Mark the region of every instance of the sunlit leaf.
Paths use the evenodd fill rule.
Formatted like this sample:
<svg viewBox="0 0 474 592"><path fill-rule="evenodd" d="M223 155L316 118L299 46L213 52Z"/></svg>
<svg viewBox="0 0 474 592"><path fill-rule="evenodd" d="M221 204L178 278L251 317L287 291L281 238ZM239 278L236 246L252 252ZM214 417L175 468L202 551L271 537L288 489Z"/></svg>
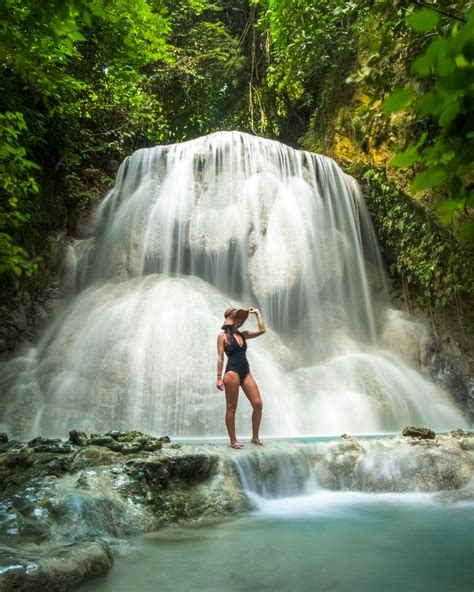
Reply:
<svg viewBox="0 0 474 592"><path fill-rule="evenodd" d="M409 105L413 99L415 95L413 89L409 88L405 88L393 92L383 103L382 107L383 111L387 114L391 113Z"/></svg>
<svg viewBox="0 0 474 592"><path fill-rule="evenodd" d="M410 166L416 162L420 159L420 155L418 154L417 147L413 146L407 150L391 159L389 162L390 165L399 168L404 168Z"/></svg>
<svg viewBox="0 0 474 592"><path fill-rule="evenodd" d="M416 175L410 186L411 190L415 193L424 189L438 186L442 184L445 180L447 176L445 171L443 169L435 168L431 168Z"/></svg>
<svg viewBox="0 0 474 592"><path fill-rule="evenodd" d="M427 8L423 8L410 14L406 18L407 24L414 30L418 32L423 33L433 30L438 24L440 18L439 13Z"/></svg>

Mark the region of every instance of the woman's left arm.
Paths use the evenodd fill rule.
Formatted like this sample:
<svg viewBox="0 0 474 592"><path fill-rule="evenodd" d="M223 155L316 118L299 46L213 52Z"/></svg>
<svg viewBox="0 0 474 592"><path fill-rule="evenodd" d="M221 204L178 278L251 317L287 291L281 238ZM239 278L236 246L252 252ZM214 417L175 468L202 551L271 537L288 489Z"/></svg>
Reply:
<svg viewBox="0 0 474 592"><path fill-rule="evenodd" d="M259 310L253 307L248 308L249 313L253 313L256 315L258 326L258 331L244 331L242 332L246 339L250 339L261 335L266 332L266 327L261 314Z"/></svg>

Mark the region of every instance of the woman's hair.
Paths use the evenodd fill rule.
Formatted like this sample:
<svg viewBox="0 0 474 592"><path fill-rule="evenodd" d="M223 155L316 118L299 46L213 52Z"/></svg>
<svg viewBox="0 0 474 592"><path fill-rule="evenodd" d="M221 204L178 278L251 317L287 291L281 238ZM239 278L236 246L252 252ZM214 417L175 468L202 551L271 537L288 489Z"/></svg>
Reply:
<svg viewBox="0 0 474 592"><path fill-rule="evenodd" d="M233 325L222 325L221 329L225 332L225 343L228 345L230 345L232 338L232 333Z"/></svg>

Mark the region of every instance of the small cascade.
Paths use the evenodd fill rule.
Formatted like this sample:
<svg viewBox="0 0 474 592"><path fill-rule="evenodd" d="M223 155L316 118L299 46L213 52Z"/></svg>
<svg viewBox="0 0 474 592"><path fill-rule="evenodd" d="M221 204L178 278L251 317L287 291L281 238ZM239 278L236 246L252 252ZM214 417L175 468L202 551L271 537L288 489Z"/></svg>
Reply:
<svg viewBox="0 0 474 592"><path fill-rule="evenodd" d="M472 489L473 469L471 459L450 436L438 436L436 441L419 443L399 436L376 438L355 438L349 436L337 440L296 442L281 441L271 442L261 448L252 448L230 455L243 490L253 506L259 513L285 515L343 512L351 506L370 503L376 500L386 503L399 502L434 504L436 492L463 489L467 492Z"/></svg>
<svg viewBox="0 0 474 592"><path fill-rule="evenodd" d="M314 467L315 455L316 451L313 445L284 444L273 443L271 449L268 451L256 446L249 450L233 457L240 482L247 496L258 509L263 509L270 499L312 494L319 489Z"/></svg>

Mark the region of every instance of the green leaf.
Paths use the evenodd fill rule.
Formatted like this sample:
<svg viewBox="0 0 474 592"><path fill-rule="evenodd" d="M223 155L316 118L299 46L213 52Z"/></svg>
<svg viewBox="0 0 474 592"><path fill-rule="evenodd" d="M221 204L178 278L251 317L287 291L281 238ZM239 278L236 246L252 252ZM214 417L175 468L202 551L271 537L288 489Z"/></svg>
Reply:
<svg viewBox="0 0 474 592"><path fill-rule="evenodd" d="M443 112L439 120L439 124L444 127L448 126L452 121L458 114L460 110L459 102L456 101L447 108Z"/></svg>
<svg viewBox="0 0 474 592"><path fill-rule="evenodd" d="M384 102L382 106L383 111L387 114L391 113L400 109L410 104L413 99L415 95L414 90L410 88L406 88L392 92L389 96Z"/></svg>
<svg viewBox="0 0 474 592"><path fill-rule="evenodd" d="M423 96L418 99L414 107L417 112L422 116L425 116L429 114L439 115L443 110L450 102L448 97L432 92L428 92Z"/></svg>
<svg viewBox="0 0 474 592"><path fill-rule="evenodd" d="M413 146L408 149L402 153L396 156L389 161L389 165L399 168L404 168L412 165L420 159L416 146Z"/></svg>
<svg viewBox="0 0 474 592"><path fill-rule="evenodd" d="M94 0L92 1L87 3L87 5L92 14L99 17L103 18L107 18L107 14L106 13L100 5Z"/></svg>
<svg viewBox="0 0 474 592"><path fill-rule="evenodd" d="M86 41L86 38L78 31L74 31L70 34L70 38L74 41Z"/></svg>
<svg viewBox="0 0 474 592"><path fill-rule="evenodd" d="M424 189L441 185L447 177L446 172L442 169L434 167L420 173L416 175L410 186L411 191L415 193Z"/></svg>
<svg viewBox="0 0 474 592"><path fill-rule="evenodd" d="M462 224L459 231L459 234L463 242L472 244L474 241L474 222L471 221L467 221Z"/></svg>
<svg viewBox="0 0 474 592"><path fill-rule="evenodd" d="M445 54L445 46L446 42L444 38L437 38L432 42L424 53L412 62L410 68L410 72L419 74L423 76L427 76L431 73L431 69L435 67L438 59Z"/></svg>
<svg viewBox="0 0 474 592"><path fill-rule="evenodd" d="M474 60L474 39L469 39L465 44L463 47L463 54L466 60L470 61Z"/></svg>
<svg viewBox="0 0 474 592"><path fill-rule="evenodd" d="M439 13L427 8L423 8L410 14L406 17L406 21L409 26L415 31L420 33L424 33L433 30L438 24L440 18Z"/></svg>
<svg viewBox="0 0 474 592"><path fill-rule="evenodd" d="M442 86L445 89L451 91L461 91L468 88L472 84L474 83L474 70L470 69L459 69L446 75L442 76L438 79L438 84Z"/></svg>

